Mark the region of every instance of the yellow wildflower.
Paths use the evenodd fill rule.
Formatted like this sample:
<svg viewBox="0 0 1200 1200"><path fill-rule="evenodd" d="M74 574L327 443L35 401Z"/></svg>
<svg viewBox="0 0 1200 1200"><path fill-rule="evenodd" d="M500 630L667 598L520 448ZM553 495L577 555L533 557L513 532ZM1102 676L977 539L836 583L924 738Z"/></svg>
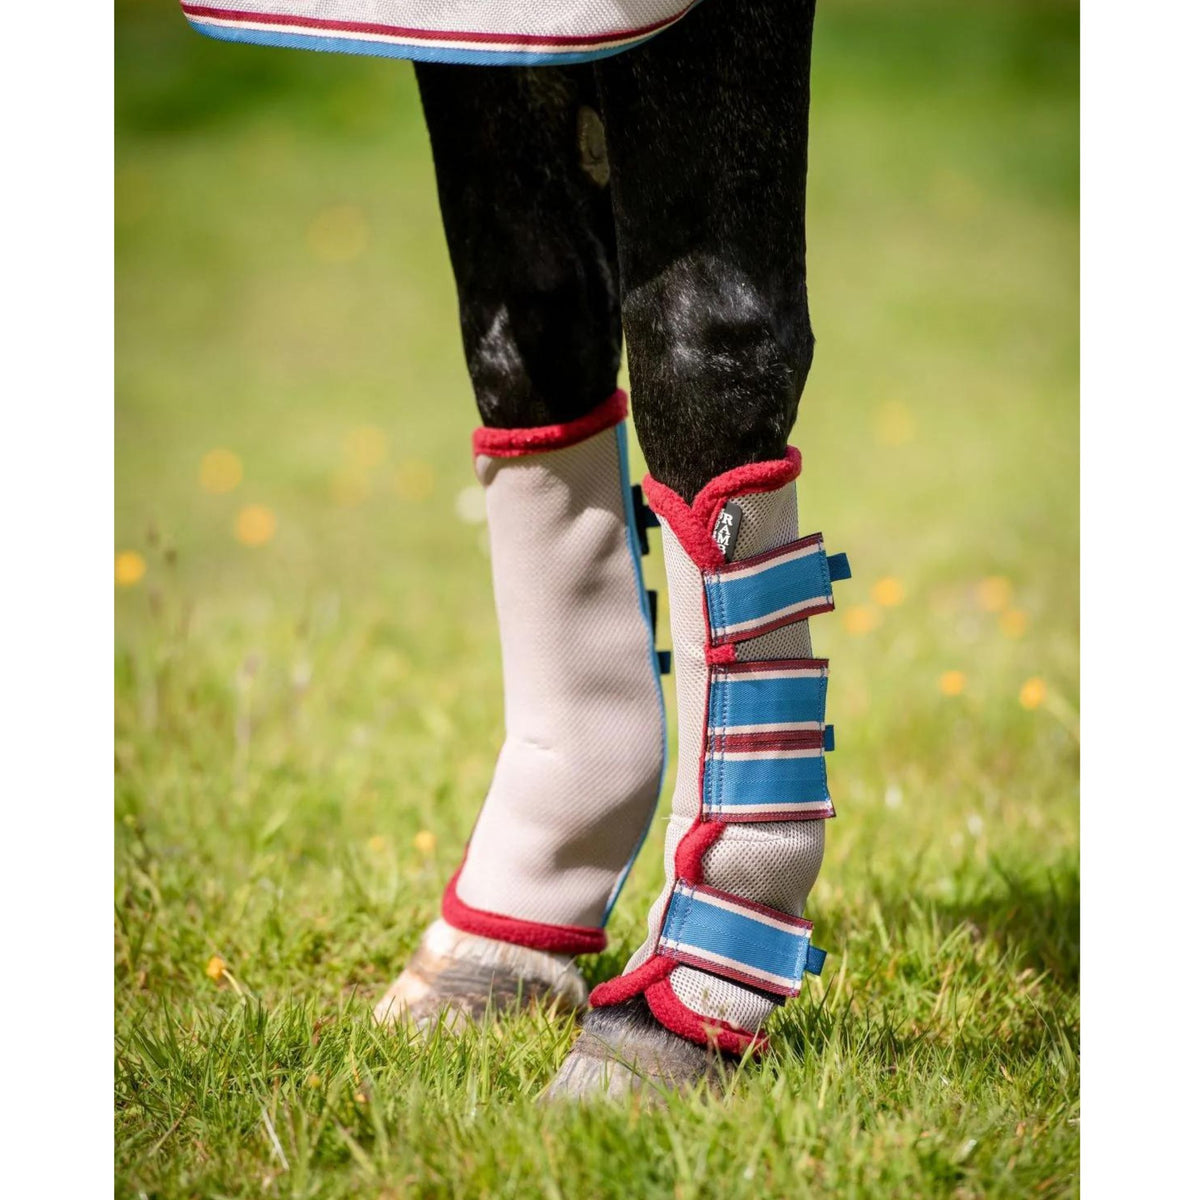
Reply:
<svg viewBox="0 0 1200 1200"><path fill-rule="evenodd" d="M276 518L270 509L261 505L250 505L243 508L237 516L234 529L237 540L247 546L256 547L264 545L271 540L276 531Z"/></svg>
<svg viewBox="0 0 1200 1200"><path fill-rule="evenodd" d="M905 597L905 590L901 581L894 577L889 576L881 579L874 584L871 590L871 596L875 603L883 607L893 607L899 605Z"/></svg>
<svg viewBox="0 0 1200 1200"><path fill-rule="evenodd" d="M988 612L1000 612L1010 604L1013 593L1012 583L1004 576L990 576L980 581L976 588L976 597L979 607Z"/></svg>
<svg viewBox="0 0 1200 1200"><path fill-rule="evenodd" d="M115 556L115 579L117 586L124 587L133 586L139 582L146 572L146 563L142 555L135 551L122 551Z"/></svg>
<svg viewBox="0 0 1200 1200"><path fill-rule="evenodd" d="M957 696L963 693L966 685L966 676L961 670L948 670L941 675L939 681L939 689L945 696Z"/></svg>
<svg viewBox="0 0 1200 1200"><path fill-rule="evenodd" d="M844 610L843 617L843 626L851 635L864 635L878 626L880 619L878 612L872 605L853 605Z"/></svg>

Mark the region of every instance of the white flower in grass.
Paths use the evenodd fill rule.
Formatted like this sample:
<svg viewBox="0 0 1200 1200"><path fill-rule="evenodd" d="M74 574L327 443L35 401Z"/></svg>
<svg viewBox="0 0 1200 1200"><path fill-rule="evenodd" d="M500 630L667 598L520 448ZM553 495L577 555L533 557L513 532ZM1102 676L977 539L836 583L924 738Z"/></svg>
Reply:
<svg viewBox="0 0 1200 1200"><path fill-rule="evenodd" d="M485 494L480 486L474 484L460 490L455 501L455 510L460 520L468 524L480 524L486 520Z"/></svg>

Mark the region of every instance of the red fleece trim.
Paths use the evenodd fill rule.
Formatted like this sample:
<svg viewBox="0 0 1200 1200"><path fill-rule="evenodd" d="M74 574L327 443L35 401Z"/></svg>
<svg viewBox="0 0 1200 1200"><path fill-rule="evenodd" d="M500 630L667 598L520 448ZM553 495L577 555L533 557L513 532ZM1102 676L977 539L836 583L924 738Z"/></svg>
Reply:
<svg viewBox="0 0 1200 1200"><path fill-rule="evenodd" d="M720 837L726 826L723 820L704 820L703 811L680 841L675 854L675 878L693 885L700 885L703 881L703 859L706 853Z"/></svg>
<svg viewBox="0 0 1200 1200"><path fill-rule="evenodd" d="M606 932L601 928L545 924L511 917L471 907L459 898L456 887L461 868L449 881L442 897L442 914L447 923L460 930L501 941L553 953L577 954L602 952L607 943Z"/></svg>
<svg viewBox="0 0 1200 1200"><path fill-rule="evenodd" d="M643 481L643 491L652 510L667 521L676 537L695 564L705 570L726 566L724 556L710 536L718 514L726 501L737 495L773 491L796 479L801 471L801 454L795 447L788 447L786 458L744 465L722 474L706 484L690 505L677 493L647 475Z"/></svg>
<svg viewBox="0 0 1200 1200"><path fill-rule="evenodd" d="M675 967L673 960L657 954L632 972L618 976L597 986L590 995L590 1004L595 1007L606 1007L620 1003L640 993L653 984L665 978Z"/></svg>
<svg viewBox="0 0 1200 1200"><path fill-rule="evenodd" d="M584 416L567 423L520 429L478 428L473 435L473 455L506 458L563 449L572 446L620 423L627 416L629 399L623 390L617 389L612 395Z"/></svg>
<svg viewBox="0 0 1200 1200"><path fill-rule="evenodd" d="M750 1033L719 1019L701 1015L688 1008L676 995L668 977L648 987L645 992L646 1001L655 1018L667 1029L686 1039L705 1046L714 1046L727 1054L740 1055L750 1050L758 1055L769 1047L767 1035Z"/></svg>

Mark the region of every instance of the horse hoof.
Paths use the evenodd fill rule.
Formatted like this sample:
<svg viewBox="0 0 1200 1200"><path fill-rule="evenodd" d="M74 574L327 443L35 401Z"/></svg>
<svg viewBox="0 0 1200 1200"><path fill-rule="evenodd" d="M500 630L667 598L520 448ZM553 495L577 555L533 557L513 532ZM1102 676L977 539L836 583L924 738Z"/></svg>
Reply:
<svg viewBox="0 0 1200 1200"><path fill-rule="evenodd" d="M439 1026L449 1031L462 1032L471 1024L504 1011L544 1002L561 1011L574 1011L586 1005L587 987L570 956L552 954L462 932L438 918L426 931L404 970L374 1007L374 1020L385 1027L406 1023L424 1031Z"/></svg>
<svg viewBox="0 0 1200 1200"><path fill-rule="evenodd" d="M638 1093L644 1101L659 1102L669 1093L716 1085L721 1076L722 1055L667 1031L655 1021L640 995L619 1005L589 1011L584 1018L582 1032L545 1093L545 1101L615 1099Z"/></svg>

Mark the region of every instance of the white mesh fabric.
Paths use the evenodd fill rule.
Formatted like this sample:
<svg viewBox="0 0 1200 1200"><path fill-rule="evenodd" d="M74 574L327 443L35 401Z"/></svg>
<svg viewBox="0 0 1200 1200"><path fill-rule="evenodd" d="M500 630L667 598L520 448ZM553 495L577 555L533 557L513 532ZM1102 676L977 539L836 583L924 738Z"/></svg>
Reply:
<svg viewBox="0 0 1200 1200"><path fill-rule="evenodd" d="M662 542L667 574L673 661L676 687L678 720L678 747L676 777L664 853L668 884L652 907L648 918L649 938L633 955L625 971L633 970L652 955L672 884L675 849L691 825L699 809L698 781L703 743L703 717L706 701L708 668L705 656L705 632L701 575L665 521L662 525Z"/></svg>
<svg viewBox="0 0 1200 1200"><path fill-rule="evenodd" d="M610 897L643 835L657 799L663 751L660 692L625 522L624 487L616 430L608 430L574 446L522 458L477 458L477 473L486 489L492 568L503 662L506 738L456 886L460 899L470 906L516 918L556 925L601 926Z"/></svg>
<svg viewBox="0 0 1200 1200"><path fill-rule="evenodd" d="M703 742L707 679L701 574L664 521L663 532L677 678L679 734L679 760L665 855L667 883L649 914L647 941L631 956L627 973L651 957L674 882L674 855L679 841L691 826L699 807L698 779ZM824 821L804 821L730 824L703 857L704 884L800 917L820 868L824 849ZM757 1031L777 1003L748 988L692 967L680 966L670 975L676 995L693 1011L731 1023L741 1029ZM743 516L733 557L736 561L788 543L799 537L794 482L773 492L737 497ZM737 658L744 661L811 656L808 622L801 622L738 645Z"/></svg>

